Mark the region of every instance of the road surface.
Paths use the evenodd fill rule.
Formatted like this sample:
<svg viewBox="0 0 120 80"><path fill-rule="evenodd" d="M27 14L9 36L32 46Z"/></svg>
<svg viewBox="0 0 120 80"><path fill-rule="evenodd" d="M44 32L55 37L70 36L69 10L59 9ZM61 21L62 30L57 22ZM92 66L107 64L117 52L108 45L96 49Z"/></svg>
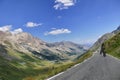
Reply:
<svg viewBox="0 0 120 80"><path fill-rule="evenodd" d="M108 56L104 57L98 53L94 53L96 54L88 60L74 67L73 67L70 69L64 72L57 76L53 77L47 80L120 80L120 61L112 57L107 55Z"/></svg>

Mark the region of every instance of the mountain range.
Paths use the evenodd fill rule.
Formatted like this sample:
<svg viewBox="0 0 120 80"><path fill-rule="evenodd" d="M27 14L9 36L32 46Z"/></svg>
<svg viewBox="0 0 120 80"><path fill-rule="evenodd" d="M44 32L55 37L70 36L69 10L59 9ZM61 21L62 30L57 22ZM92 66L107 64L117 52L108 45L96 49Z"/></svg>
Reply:
<svg viewBox="0 0 120 80"><path fill-rule="evenodd" d="M8 31L0 31L0 80L43 80L51 75L53 75L59 72L64 70L64 67L60 67L62 66L73 63L76 58L88 50L84 47L86 46L81 45L68 41L63 41L59 42L51 43L46 42L38 38L33 36L30 34L25 32L17 33L12 33ZM39 79L31 79L30 75L35 76L37 76L39 73L40 77ZM50 71L53 70L53 72ZM65 69L67 68L66 66Z"/></svg>
<svg viewBox="0 0 120 80"><path fill-rule="evenodd" d="M6 47L4 49L9 53L1 53L1 55L5 57L7 59L11 59L10 60L15 58L19 59L19 56L15 56L16 54L16 52L25 53L26 55L26 53L32 56L35 56L39 58L45 60L43 59L48 60L66 60L73 59L79 55L83 54L86 50L83 45L76 44L72 42L66 41L52 43L48 43L44 41L43 41L40 39L32 36L31 34L23 32L17 34L13 34L10 32L4 32L0 31L0 42L2 48L2 46ZM14 52L14 55L10 55L11 51ZM8 57L9 55L9 58Z"/></svg>
<svg viewBox="0 0 120 80"><path fill-rule="evenodd" d="M48 43L40 39L35 37L28 33L23 32L15 34L12 33L7 31L7 32L0 31L0 80L42 80L58 73L65 70L71 66L72 66L77 63L75 62L80 62L87 58L91 56L93 51L94 51L100 47L103 42L105 45L105 50L107 53L119 58L120 58L120 32L120 25L118 28L110 33L107 33L97 40L93 46L88 50L87 46L80 45L69 41L64 41L52 43ZM87 53L84 52L88 51L87 52Z"/></svg>

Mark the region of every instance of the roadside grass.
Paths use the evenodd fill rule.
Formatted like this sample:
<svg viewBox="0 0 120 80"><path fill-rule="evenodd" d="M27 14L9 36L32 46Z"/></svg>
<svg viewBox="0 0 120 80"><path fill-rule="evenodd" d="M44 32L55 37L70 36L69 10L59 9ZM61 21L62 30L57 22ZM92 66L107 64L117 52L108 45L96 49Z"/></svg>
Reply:
<svg viewBox="0 0 120 80"><path fill-rule="evenodd" d="M91 50L88 51L79 58L75 63L76 64L80 63L89 58L93 55L93 51L89 51Z"/></svg>

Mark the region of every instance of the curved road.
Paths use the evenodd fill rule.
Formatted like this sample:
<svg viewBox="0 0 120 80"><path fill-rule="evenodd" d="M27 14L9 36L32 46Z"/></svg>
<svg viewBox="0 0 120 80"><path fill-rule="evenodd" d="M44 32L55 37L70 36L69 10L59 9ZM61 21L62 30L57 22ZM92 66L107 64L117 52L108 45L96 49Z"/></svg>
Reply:
<svg viewBox="0 0 120 80"><path fill-rule="evenodd" d="M104 57L98 53L94 53L95 55L90 58L90 59L78 65L73 67L70 69L69 69L61 74L57 76L53 77L47 80L120 80L120 61L112 57L107 55L108 56Z"/></svg>

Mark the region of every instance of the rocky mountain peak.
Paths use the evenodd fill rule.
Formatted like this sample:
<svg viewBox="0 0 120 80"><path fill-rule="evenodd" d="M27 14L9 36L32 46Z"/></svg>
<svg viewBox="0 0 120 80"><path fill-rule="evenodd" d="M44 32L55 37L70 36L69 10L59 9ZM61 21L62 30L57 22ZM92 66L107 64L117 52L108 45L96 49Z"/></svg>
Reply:
<svg viewBox="0 0 120 80"><path fill-rule="evenodd" d="M52 57L53 55L58 57L62 59L64 58L65 59L73 59L79 55L83 54L86 50L85 48L84 50L84 47L78 44L72 43L74 42L66 41L52 43L48 43L44 41L43 41L40 39L35 37L28 33L24 32L19 33L17 34L13 34L10 32L1 32L0 30L0 43L5 44L3 45L10 49L25 53L31 53L37 56L42 58L49 59L49 55L50 56Z"/></svg>
<svg viewBox="0 0 120 80"><path fill-rule="evenodd" d="M111 33L117 34L118 32L119 34L120 28L120 26L118 26L118 28Z"/></svg>
<svg viewBox="0 0 120 80"><path fill-rule="evenodd" d="M118 30L120 30L120 24L117 29Z"/></svg>

